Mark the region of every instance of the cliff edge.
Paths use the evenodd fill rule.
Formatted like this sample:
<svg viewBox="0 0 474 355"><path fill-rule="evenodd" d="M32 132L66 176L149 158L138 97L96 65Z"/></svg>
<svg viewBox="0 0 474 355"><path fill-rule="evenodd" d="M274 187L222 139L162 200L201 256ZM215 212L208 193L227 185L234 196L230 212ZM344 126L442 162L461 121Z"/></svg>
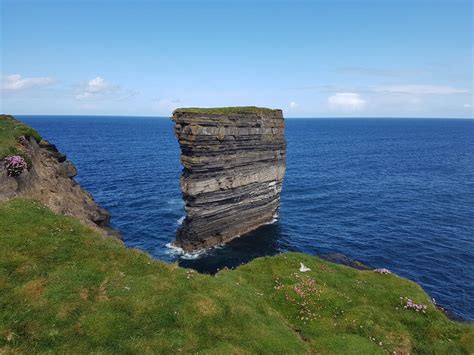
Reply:
<svg viewBox="0 0 474 355"><path fill-rule="evenodd" d="M42 139L37 132L9 115L0 115L0 161L9 156L20 156L27 162L28 168L16 176L10 176L3 161L0 164L0 203L18 197L24 197L36 200L44 204L54 212L78 218L82 223L95 229L102 234L116 237L121 239L120 233L110 227L110 215L108 211L98 206L90 193L83 189L74 179L77 173L76 167L52 144Z"/></svg>
<svg viewBox="0 0 474 355"><path fill-rule="evenodd" d="M181 108L173 112L172 119L175 123L175 132L181 148L181 160L184 168L181 179L181 188L185 204L186 217L176 236L176 245L188 251L197 250L224 243L273 220L279 206L280 196L285 169L285 154L284 121L281 110L254 107L206 108Z"/></svg>
<svg viewBox="0 0 474 355"><path fill-rule="evenodd" d="M385 271L359 270L328 262L313 256L297 253L286 253L270 257L258 258L233 270L222 270L214 276L199 273L157 260L138 250L127 248L115 238L102 237L73 218L53 213L38 202L19 198L0 204L0 337L0 354L60 353L73 354L103 353L108 354L197 354L474 354L474 325L451 321L430 301L430 297L415 283Z"/></svg>

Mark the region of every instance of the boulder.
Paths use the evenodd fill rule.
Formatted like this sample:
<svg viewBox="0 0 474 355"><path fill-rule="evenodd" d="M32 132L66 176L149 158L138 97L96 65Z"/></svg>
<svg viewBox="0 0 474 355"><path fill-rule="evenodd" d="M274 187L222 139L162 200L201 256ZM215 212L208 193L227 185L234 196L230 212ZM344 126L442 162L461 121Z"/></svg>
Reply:
<svg viewBox="0 0 474 355"><path fill-rule="evenodd" d="M69 161L64 161L58 165L58 172L59 176L66 178L72 178L76 176L77 174L77 170L73 163Z"/></svg>

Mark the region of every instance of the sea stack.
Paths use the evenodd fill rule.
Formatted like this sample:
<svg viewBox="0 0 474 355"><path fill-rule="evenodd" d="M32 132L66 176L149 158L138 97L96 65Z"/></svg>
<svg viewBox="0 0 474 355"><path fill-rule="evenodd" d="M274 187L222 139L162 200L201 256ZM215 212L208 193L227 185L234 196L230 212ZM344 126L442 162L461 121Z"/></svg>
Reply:
<svg viewBox="0 0 474 355"><path fill-rule="evenodd" d="M172 119L175 123L175 132L180 144L183 169L181 180L181 188L185 204L186 215L181 227L177 232L176 245L187 251L194 251L222 244L272 221L279 206L285 167L286 146L284 136L284 120L281 110L255 107L230 107L228 108L181 108L173 112Z"/></svg>

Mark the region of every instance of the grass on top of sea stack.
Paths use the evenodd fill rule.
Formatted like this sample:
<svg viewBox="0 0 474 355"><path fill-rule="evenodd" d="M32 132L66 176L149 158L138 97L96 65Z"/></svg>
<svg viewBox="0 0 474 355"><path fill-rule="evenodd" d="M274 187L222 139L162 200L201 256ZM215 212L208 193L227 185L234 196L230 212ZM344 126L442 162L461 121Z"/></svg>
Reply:
<svg viewBox="0 0 474 355"><path fill-rule="evenodd" d="M228 115L251 114L269 114L274 113L279 110L260 107L252 106L243 106L239 107L228 107L206 108L194 108L196 107L188 108L180 108L176 109L173 113L192 113L205 114Z"/></svg>
<svg viewBox="0 0 474 355"><path fill-rule="evenodd" d="M20 136L24 136L27 138L31 137L37 141L37 142L41 142L41 137L36 130L21 122L9 115L0 115L0 160L8 156L19 155L27 160L29 159L21 148L18 139Z"/></svg>
<svg viewBox="0 0 474 355"><path fill-rule="evenodd" d="M428 297L418 285L395 275L356 270L299 253L289 253L257 259L234 270L224 270L213 277L151 259L146 253L124 247L118 240L101 236L80 224L76 219L55 214L38 203L23 199L16 199L0 206L0 353L54 352L69 353L157 353L198 352L215 354L246 353L319 353L327 354L356 353L369 354L448 353L468 354L474 351L474 326L449 320L431 304ZM426 313L404 308L405 297L427 306ZM299 272L300 262L304 263L311 271Z"/></svg>

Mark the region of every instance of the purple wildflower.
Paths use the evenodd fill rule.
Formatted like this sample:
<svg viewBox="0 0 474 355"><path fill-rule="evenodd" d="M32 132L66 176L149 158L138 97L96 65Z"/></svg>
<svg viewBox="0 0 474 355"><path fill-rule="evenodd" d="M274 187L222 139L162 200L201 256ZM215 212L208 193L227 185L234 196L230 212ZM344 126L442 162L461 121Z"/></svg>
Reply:
<svg viewBox="0 0 474 355"><path fill-rule="evenodd" d="M20 156L9 156L4 159L5 165L7 172L8 176L12 177L16 177L20 175L23 171L27 169L27 164L24 159Z"/></svg>
<svg viewBox="0 0 474 355"><path fill-rule="evenodd" d="M426 312L427 306L423 304L418 304L409 298L405 297L406 304L404 306L405 309L411 309L416 311L417 312L427 313Z"/></svg>

